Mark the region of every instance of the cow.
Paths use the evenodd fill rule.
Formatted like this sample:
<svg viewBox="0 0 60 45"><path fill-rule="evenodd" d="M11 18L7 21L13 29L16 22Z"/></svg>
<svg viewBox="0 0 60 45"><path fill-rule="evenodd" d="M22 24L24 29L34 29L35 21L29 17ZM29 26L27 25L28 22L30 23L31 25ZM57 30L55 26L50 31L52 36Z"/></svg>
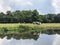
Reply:
<svg viewBox="0 0 60 45"><path fill-rule="evenodd" d="M33 24L41 25L40 24L42 23L40 22L33 22Z"/></svg>

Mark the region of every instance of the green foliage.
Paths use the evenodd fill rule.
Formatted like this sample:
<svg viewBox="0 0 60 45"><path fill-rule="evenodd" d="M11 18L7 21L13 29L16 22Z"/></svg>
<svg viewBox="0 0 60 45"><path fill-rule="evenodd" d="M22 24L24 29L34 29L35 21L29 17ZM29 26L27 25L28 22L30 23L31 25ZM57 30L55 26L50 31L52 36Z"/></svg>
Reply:
<svg viewBox="0 0 60 45"><path fill-rule="evenodd" d="M2 12L0 12L0 23L31 23L36 21L44 23L60 23L60 14L50 14L40 15L38 11L35 9L36 10L31 11L33 10L21 10L23 11L17 10L13 12L9 11L5 12L7 13L5 14Z"/></svg>
<svg viewBox="0 0 60 45"><path fill-rule="evenodd" d="M39 14L37 10L33 10L32 20L34 21L38 21L39 17Z"/></svg>

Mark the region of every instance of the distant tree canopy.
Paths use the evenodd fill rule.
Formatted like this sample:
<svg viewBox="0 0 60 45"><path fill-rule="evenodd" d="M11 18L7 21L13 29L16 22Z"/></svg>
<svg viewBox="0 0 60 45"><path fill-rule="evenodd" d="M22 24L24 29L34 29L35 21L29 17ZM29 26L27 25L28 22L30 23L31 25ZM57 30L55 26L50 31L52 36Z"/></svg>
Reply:
<svg viewBox="0 0 60 45"><path fill-rule="evenodd" d="M17 10L13 12L9 11L6 12L8 13L4 14L3 12L0 12L0 23L31 23L36 21L44 23L60 23L60 14L47 14L43 15L39 14L39 12L35 9L36 10L31 11L33 10L21 10L23 11Z"/></svg>

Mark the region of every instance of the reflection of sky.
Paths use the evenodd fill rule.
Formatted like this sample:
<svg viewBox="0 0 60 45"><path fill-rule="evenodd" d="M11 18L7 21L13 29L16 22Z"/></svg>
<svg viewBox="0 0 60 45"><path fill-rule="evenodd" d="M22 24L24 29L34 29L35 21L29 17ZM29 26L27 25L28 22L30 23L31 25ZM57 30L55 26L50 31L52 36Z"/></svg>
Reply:
<svg viewBox="0 0 60 45"><path fill-rule="evenodd" d="M60 45L60 35L56 35L54 41L53 40L53 45Z"/></svg>
<svg viewBox="0 0 60 45"><path fill-rule="evenodd" d="M27 39L23 40L23 39L18 40L11 38L11 40L7 40L6 37L3 39L0 38L0 45L60 45L60 35L51 35L41 34L41 35L37 41L32 39L31 40Z"/></svg>

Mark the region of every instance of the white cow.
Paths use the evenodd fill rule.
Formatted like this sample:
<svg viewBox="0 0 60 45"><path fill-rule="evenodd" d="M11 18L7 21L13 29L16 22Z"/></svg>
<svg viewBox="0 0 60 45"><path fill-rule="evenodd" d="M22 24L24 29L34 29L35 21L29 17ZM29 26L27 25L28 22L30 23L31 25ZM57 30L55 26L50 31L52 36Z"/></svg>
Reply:
<svg viewBox="0 0 60 45"><path fill-rule="evenodd" d="M40 22L33 22L33 24L37 24L40 25L42 23Z"/></svg>

